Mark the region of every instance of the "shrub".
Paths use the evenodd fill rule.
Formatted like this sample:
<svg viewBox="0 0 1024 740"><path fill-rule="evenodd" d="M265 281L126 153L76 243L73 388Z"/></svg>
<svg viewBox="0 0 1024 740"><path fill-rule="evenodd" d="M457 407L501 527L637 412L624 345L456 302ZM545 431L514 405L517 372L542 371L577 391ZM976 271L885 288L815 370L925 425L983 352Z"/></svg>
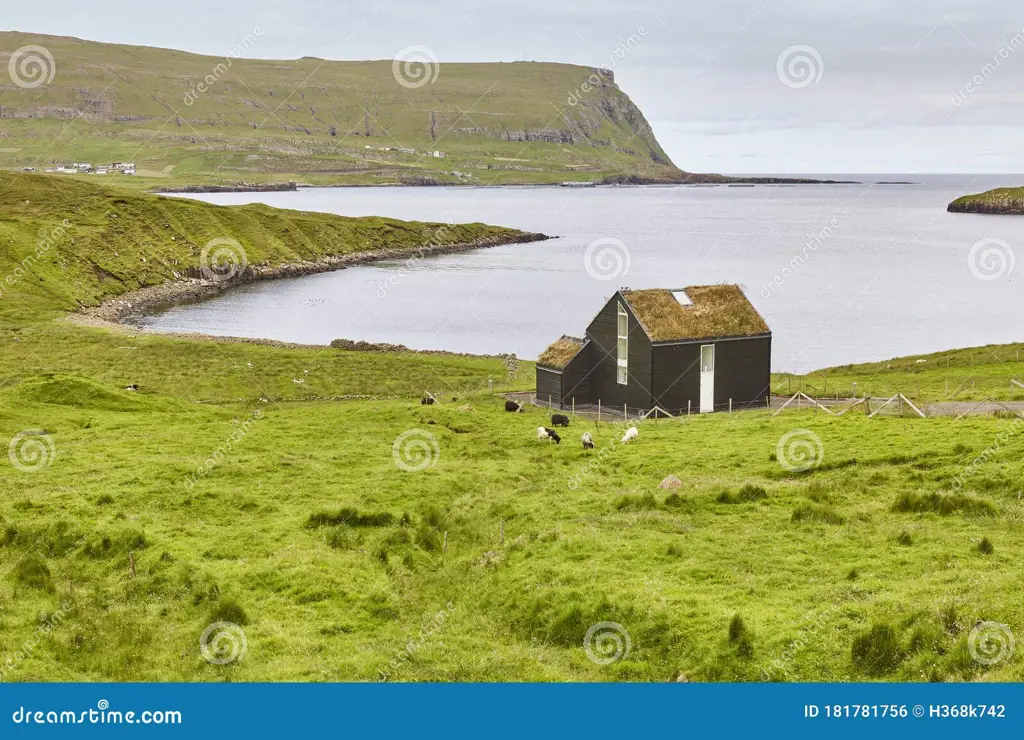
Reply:
<svg viewBox="0 0 1024 740"><path fill-rule="evenodd" d="M912 652L919 652L925 650L936 652L941 652L941 644L943 637L942 631L934 625L929 624L917 627L912 634L910 640L908 648Z"/></svg>
<svg viewBox="0 0 1024 740"><path fill-rule="evenodd" d="M889 672L897 666L903 657L897 634L894 628L884 623L877 623L869 630L856 636L853 641L851 652L854 664L863 672L873 676L878 676Z"/></svg>
<svg viewBox="0 0 1024 740"><path fill-rule="evenodd" d="M312 528L327 526L337 526L344 525L356 527L388 527L395 521L393 515L387 512L363 514L354 508L344 507L335 511L324 510L310 515L305 526Z"/></svg>
<svg viewBox="0 0 1024 740"><path fill-rule="evenodd" d="M907 513L920 513L935 512L943 516L958 514L978 516L994 516L998 515L998 509L992 502L972 496L961 494L951 494L904 492L898 495L892 506L892 511Z"/></svg>
<svg viewBox="0 0 1024 740"><path fill-rule="evenodd" d="M897 544L904 546L913 546L913 538L910 532L905 529L897 536Z"/></svg>
<svg viewBox="0 0 1024 740"><path fill-rule="evenodd" d="M43 558L37 552L31 551L18 561L14 569L14 574L17 581L23 585L32 588L49 591L53 591L53 584L50 570Z"/></svg>
<svg viewBox="0 0 1024 740"><path fill-rule="evenodd" d="M211 613L210 617L213 622L223 621L230 622L243 626L249 623L249 619L245 611L242 606L232 599L224 599L219 602Z"/></svg>
<svg viewBox="0 0 1024 740"><path fill-rule="evenodd" d="M983 554L992 554L994 551L994 546L987 536L982 538L978 545L978 551Z"/></svg>
<svg viewBox="0 0 1024 740"><path fill-rule="evenodd" d="M732 504L748 503L760 501L768 498L768 493L763 487L747 483L736 493L725 491L721 492L716 499L719 503Z"/></svg>
<svg viewBox="0 0 1024 740"><path fill-rule="evenodd" d="M648 493L643 495L629 496L629 495L621 497L616 504L617 511L637 511L656 510L658 507L658 503L653 494Z"/></svg>
<svg viewBox="0 0 1024 740"><path fill-rule="evenodd" d="M730 642L736 642L741 639L744 634L746 634L746 627L741 615L737 613L733 617L729 623L728 632Z"/></svg>
<svg viewBox="0 0 1024 740"><path fill-rule="evenodd" d="M939 611L939 620L945 631L951 634L957 634L960 630L960 626L958 622L958 616L955 604L946 604L941 607Z"/></svg>
<svg viewBox="0 0 1024 740"><path fill-rule="evenodd" d="M731 620L728 629L729 640L735 647L738 655L745 658L750 658L753 654L753 642L752 637L740 615L736 613Z"/></svg>
<svg viewBox="0 0 1024 740"><path fill-rule="evenodd" d="M840 525L845 522L845 518L832 507L810 504L803 504L794 509L791 519L794 522L818 522L836 525Z"/></svg>

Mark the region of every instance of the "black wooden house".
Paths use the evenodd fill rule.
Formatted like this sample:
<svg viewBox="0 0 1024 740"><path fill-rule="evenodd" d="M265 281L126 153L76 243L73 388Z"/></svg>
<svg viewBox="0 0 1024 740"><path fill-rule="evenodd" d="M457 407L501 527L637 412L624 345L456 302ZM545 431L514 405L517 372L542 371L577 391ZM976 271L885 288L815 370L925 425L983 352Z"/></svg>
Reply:
<svg viewBox="0 0 1024 740"><path fill-rule="evenodd" d="M537 360L537 398L565 408L601 405L606 408L645 411L658 407L673 414L765 406L770 388L771 330L737 285L712 285L680 289L618 290L590 323L583 338L564 336L551 345Z"/></svg>

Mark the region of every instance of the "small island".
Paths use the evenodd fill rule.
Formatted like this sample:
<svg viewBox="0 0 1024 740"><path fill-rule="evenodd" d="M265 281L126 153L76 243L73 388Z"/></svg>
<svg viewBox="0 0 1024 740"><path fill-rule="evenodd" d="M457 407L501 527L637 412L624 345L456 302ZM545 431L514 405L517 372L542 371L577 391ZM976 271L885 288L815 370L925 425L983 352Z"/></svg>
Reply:
<svg viewBox="0 0 1024 740"><path fill-rule="evenodd" d="M947 206L947 211L953 213L971 213L1017 215L1024 215L1024 186L1014 188L998 188L978 194L964 196L955 200Z"/></svg>

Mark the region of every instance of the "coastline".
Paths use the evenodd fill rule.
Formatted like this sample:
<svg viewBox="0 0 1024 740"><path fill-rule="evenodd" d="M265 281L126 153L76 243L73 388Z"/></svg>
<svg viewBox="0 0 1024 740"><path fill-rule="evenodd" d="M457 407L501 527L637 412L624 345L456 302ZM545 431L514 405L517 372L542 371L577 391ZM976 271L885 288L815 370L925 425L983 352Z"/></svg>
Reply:
<svg viewBox="0 0 1024 740"><path fill-rule="evenodd" d="M204 300L214 297L236 286L253 282L303 276L344 269L348 267L401 258L418 259L513 244L545 241L554 237L538 233L520 232L512 236L492 237L461 243L422 246L413 248L389 248L326 256L315 261L298 263L286 263L274 266L249 266L237 277L219 280L189 277L140 288L107 300L96 306L82 308L68 315L65 320L82 325L127 330L132 321L159 309L187 301ZM298 347L321 346L327 345L305 345L267 340L231 337L231 340ZM186 337L224 339L213 335L190 334ZM135 327L136 332L144 332L140 327Z"/></svg>
<svg viewBox="0 0 1024 740"><path fill-rule="evenodd" d="M277 183L240 183L236 185L187 185L150 188L147 192L159 195L180 195L214 193L292 192L300 190L347 188L417 188L440 187L487 188L561 188L574 185L579 181L550 182L492 183L438 180L428 177L421 177L414 181L405 181L370 183L343 183L315 184L299 182ZM767 185L864 185L864 181L764 176L739 177L686 173L684 177L672 178L623 175L610 176L594 183L593 187L692 186ZM914 183L900 181L875 182L876 185L909 185Z"/></svg>

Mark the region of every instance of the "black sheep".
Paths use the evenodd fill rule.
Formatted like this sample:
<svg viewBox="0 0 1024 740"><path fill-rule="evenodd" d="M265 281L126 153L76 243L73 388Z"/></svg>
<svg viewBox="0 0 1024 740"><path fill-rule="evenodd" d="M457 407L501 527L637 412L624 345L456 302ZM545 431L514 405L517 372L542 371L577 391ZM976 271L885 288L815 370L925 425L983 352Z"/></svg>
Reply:
<svg viewBox="0 0 1024 740"><path fill-rule="evenodd" d="M431 405L435 403L435 399L429 396L425 396L425 397L421 399L421 405Z"/></svg>
<svg viewBox="0 0 1024 740"><path fill-rule="evenodd" d="M548 438L552 440L557 444L560 444L560 436L552 429L548 428L544 428L545 433L546 433Z"/></svg>
<svg viewBox="0 0 1024 740"><path fill-rule="evenodd" d="M516 402L511 400L505 400L505 412L519 412L523 410L522 404Z"/></svg>
<svg viewBox="0 0 1024 740"><path fill-rule="evenodd" d="M569 425L569 417L565 415L559 414L553 414L551 417L551 422L553 427L559 427L557 426L568 427Z"/></svg>

